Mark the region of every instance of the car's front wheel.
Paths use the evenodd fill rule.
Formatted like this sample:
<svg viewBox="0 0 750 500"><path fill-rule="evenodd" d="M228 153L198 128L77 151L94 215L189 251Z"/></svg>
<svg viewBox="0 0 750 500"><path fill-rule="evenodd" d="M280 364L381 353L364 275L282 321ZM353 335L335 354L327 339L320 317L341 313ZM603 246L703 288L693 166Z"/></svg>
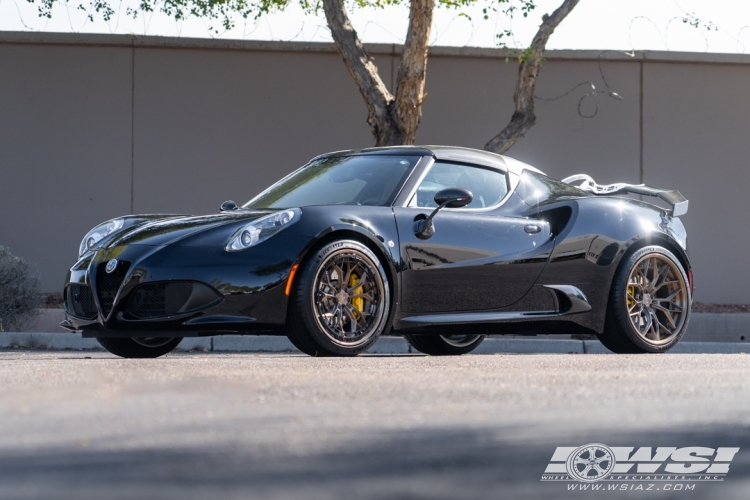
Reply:
<svg viewBox="0 0 750 500"><path fill-rule="evenodd" d="M326 244L312 256L301 271L294 293L290 296L287 335L291 342L303 352L313 356L354 356L365 351L375 343L386 327L390 308L390 290L386 274L379 260L367 246L352 240L339 240Z"/></svg>
<svg viewBox="0 0 750 500"><path fill-rule="evenodd" d="M183 337L165 338L154 337L152 338L108 338L100 337L96 339L105 349L111 353L124 358L154 358L159 357L168 353L175 349L181 341Z"/></svg>
<svg viewBox="0 0 750 500"><path fill-rule="evenodd" d="M459 355L468 353L476 349L483 342L485 335L467 334L445 335L434 335L416 334L414 335L408 334L403 336L410 345L420 352L431 355L436 356Z"/></svg>
<svg viewBox="0 0 750 500"><path fill-rule="evenodd" d="M691 294L686 273L679 260L670 252L664 248L656 246L649 246L635 252L626 260L618 271L612 285L604 332L598 337L606 347L616 353L664 352L675 346L683 336L688 326L691 307Z"/></svg>

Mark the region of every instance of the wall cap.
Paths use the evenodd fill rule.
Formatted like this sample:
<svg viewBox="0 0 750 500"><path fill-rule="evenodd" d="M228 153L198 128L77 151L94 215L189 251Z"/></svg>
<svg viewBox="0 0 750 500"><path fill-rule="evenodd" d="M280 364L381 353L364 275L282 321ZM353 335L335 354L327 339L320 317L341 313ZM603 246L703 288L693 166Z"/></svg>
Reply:
<svg viewBox="0 0 750 500"><path fill-rule="evenodd" d="M226 50L339 53L334 43L325 42L268 41L128 35L124 34L108 34L0 31L0 45L39 45L124 47L131 48ZM600 58L605 61L618 62L647 62L701 64L731 64L750 65L750 54L710 53L662 51L634 51L632 57L623 51L607 50L547 50L544 58L553 61L595 61ZM495 48L434 46L429 48L431 57L456 57L505 59L508 55L505 49ZM403 46L398 44L364 44L370 54L400 54Z"/></svg>

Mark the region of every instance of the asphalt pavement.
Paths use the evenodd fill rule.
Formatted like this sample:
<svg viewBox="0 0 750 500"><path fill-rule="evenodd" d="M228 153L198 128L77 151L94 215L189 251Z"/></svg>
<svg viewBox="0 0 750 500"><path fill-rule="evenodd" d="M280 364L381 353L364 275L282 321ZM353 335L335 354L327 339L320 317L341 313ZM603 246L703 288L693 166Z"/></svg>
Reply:
<svg viewBox="0 0 750 500"><path fill-rule="evenodd" d="M411 355L368 355L352 359L318 359L296 354L222 353L178 353L154 360L123 360L105 353L20 350L0 350L0 498L141 499L293 499L398 499L591 498L747 498L750 486L750 354L682 354L676 355L480 354L446 358ZM693 483L694 489L674 491L662 481L652 490L570 491L570 483L539 481L557 446L577 447L591 442L617 447L740 447L723 481Z"/></svg>

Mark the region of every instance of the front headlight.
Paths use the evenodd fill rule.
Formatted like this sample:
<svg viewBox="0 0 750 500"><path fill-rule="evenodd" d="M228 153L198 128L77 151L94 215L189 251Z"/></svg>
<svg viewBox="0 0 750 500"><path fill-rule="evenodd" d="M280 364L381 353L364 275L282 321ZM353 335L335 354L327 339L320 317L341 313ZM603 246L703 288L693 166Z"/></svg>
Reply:
<svg viewBox="0 0 750 500"><path fill-rule="evenodd" d="M232 236L225 247L226 251L240 251L246 249L262 242L268 239L300 219L301 211L299 208L293 208L267 215L256 220L238 229Z"/></svg>
<svg viewBox="0 0 750 500"><path fill-rule="evenodd" d="M97 226L86 234L81 243L79 249L79 258L87 252L96 249L99 243L102 239L123 227L124 219L120 218L116 218L103 223Z"/></svg>

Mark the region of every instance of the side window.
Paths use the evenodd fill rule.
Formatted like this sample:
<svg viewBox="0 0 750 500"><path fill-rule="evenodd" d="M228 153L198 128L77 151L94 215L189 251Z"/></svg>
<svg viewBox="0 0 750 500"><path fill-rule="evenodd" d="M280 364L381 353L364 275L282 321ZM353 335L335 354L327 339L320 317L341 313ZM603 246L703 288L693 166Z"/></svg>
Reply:
<svg viewBox="0 0 750 500"><path fill-rule="evenodd" d="M496 205L507 193L508 187L506 175L497 170L446 162L436 161L418 187L415 196L408 205L410 206L428 208L437 206L433 199L436 193L446 188L455 187L468 189L473 194L473 200L466 208L484 208Z"/></svg>

